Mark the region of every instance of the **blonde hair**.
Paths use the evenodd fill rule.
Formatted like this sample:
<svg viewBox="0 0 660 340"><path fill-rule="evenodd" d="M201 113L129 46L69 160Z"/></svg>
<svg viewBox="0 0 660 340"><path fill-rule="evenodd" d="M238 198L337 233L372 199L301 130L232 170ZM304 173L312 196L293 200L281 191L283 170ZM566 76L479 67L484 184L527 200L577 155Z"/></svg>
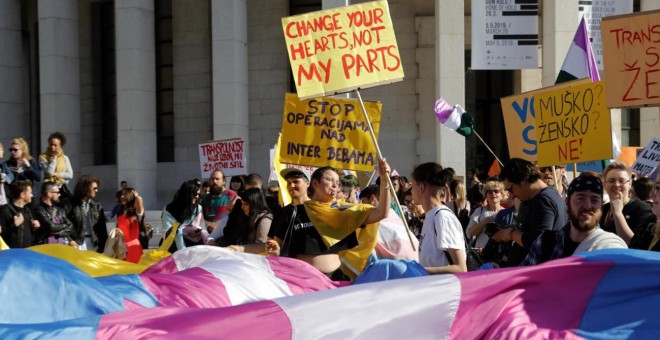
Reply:
<svg viewBox="0 0 660 340"><path fill-rule="evenodd" d="M450 184L450 193L453 199L456 203L456 208L461 208L466 207L467 197L467 191L465 186L462 181L457 180L453 180Z"/></svg>
<svg viewBox="0 0 660 340"><path fill-rule="evenodd" d="M12 139L10 145L18 145L21 150L22 154L22 157L27 160L32 160L32 156L30 155L29 150L28 144L23 138L19 137L20 138L16 138Z"/></svg>
<svg viewBox="0 0 660 340"><path fill-rule="evenodd" d="M498 181L487 181L483 186L482 190L482 194L486 197L486 191L494 189L499 189L501 193L502 192L504 191L504 186L502 182Z"/></svg>
<svg viewBox="0 0 660 340"><path fill-rule="evenodd" d="M629 177L633 174L629 166L625 163L617 160L618 161L614 161L607 165L603 172L603 178L604 180L607 176L608 172L612 170L622 170L627 172Z"/></svg>

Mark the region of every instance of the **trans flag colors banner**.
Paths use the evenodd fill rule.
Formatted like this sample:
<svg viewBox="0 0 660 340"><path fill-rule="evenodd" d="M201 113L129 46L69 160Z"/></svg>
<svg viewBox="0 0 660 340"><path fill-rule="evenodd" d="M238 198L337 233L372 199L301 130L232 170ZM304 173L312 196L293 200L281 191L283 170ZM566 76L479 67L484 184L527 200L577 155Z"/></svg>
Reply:
<svg viewBox="0 0 660 340"><path fill-rule="evenodd" d="M29 250L13 249L0 252L0 301L0 337L4 339L26 338L99 339L121 338L132 339L188 338L241 339L265 338L274 339L413 339L538 338L561 339L599 338L654 338L660 332L660 253L631 250L606 250L549 262L540 266L472 272L456 275L429 276L344 286L331 281L308 265L296 260L234 253L215 247L199 246L186 249L150 267L140 274L114 275L94 278L67 262Z"/></svg>

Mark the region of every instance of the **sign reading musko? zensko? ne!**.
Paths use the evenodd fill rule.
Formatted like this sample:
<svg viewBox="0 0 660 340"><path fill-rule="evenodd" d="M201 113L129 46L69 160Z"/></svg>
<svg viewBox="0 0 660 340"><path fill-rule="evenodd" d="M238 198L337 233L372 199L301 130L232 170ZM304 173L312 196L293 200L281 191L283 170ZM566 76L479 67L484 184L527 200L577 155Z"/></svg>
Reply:
<svg viewBox="0 0 660 340"><path fill-rule="evenodd" d="M210 178L211 173L215 170L222 170L225 176L233 176L247 174L247 164L244 149L244 141L238 138L236 139L220 140L199 144L199 151L201 178Z"/></svg>
<svg viewBox="0 0 660 340"><path fill-rule="evenodd" d="M537 161L538 155L538 145L536 137L535 122L536 113L535 109L536 95L547 91L563 89L580 84L585 84L592 81L587 78L564 83L543 89L531 91L507 97L501 98L501 103L506 132L510 158L521 158L533 162ZM552 165L560 165L558 163Z"/></svg>
<svg viewBox="0 0 660 340"><path fill-rule="evenodd" d="M368 124L363 114L358 100L344 99L326 97L301 100L295 94L287 93L285 99L280 148L280 162L321 167L330 166L340 169L367 171L373 171L378 159L376 147L369 132ZM364 104L372 124L375 136L378 136L382 103L365 101Z"/></svg>
<svg viewBox="0 0 660 340"><path fill-rule="evenodd" d="M536 94L534 106L536 115L535 120L535 128L538 147L538 166L545 166L608 159L612 158L612 145L610 112L606 104L606 98L603 81L574 86L565 89L552 90Z"/></svg>
<svg viewBox="0 0 660 340"><path fill-rule="evenodd" d="M404 76L401 57L399 53L391 20L387 1L374 1L366 3L342 7L283 18L282 25L298 96L303 99L350 91L359 87L364 88L402 80Z"/></svg>

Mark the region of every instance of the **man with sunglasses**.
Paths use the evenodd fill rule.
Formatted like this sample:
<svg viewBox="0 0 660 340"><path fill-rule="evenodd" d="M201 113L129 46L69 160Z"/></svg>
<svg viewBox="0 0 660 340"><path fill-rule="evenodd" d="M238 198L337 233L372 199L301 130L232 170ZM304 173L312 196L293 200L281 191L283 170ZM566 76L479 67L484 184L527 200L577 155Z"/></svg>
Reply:
<svg viewBox="0 0 660 340"><path fill-rule="evenodd" d="M518 216L520 224L520 229L510 228L501 229L492 238L498 242L515 242L508 253L505 263L507 267L518 266L527 255L531 246L542 231L549 230L557 231L564 227L567 220L566 205L557 191L549 187L541 178L541 174L536 165L529 161L517 158L511 158L504 166L500 174L504 186L511 196L518 197L522 202Z"/></svg>
<svg viewBox="0 0 660 340"><path fill-rule="evenodd" d="M566 199L568 186L564 179L565 169L563 165L555 165L555 176L553 176L552 167L540 167L539 170L542 176L542 180L550 187L555 188L563 199ZM559 180L559 184L560 185L556 186L555 177L558 182Z"/></svg>
<svg viewBox="0 0 660 340"><path fill-rule="evenodd" d="M72 246L77 245L72 238L75 234L74 228L72 223L67 217L64 209L57 205L60 201L60 188L56 182L48 181L42 184L41 191L41 202L33 208L33 215L39 222L42 227L42 237L46 243L57 243L70 245Z"/></svg>

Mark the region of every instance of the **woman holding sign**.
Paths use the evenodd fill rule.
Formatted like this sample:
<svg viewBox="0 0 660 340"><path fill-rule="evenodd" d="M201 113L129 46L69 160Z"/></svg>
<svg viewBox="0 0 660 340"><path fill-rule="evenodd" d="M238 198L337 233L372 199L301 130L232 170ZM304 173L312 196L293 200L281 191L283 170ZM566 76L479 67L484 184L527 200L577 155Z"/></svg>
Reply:
<svg viewBox="0 0 660 340"><path fill-rule="evenodd" d="M323 167L316 170L311 176L310 187L312 194L311 200L307 201L302 204L285 207L274 229L274 239L281 248L281 255L300 259L312 265L334 280L353 278L363 270L367 259L375 245L377 230L377 222L388 216L390 203L389 186L380 185L380 194L381 200L377 208L367 204L351 204L342 200L335 200L341 185L337 171L330 167ZM379 169L381 176L390 176L390 167L384 158L379 161Z"/></svg>

